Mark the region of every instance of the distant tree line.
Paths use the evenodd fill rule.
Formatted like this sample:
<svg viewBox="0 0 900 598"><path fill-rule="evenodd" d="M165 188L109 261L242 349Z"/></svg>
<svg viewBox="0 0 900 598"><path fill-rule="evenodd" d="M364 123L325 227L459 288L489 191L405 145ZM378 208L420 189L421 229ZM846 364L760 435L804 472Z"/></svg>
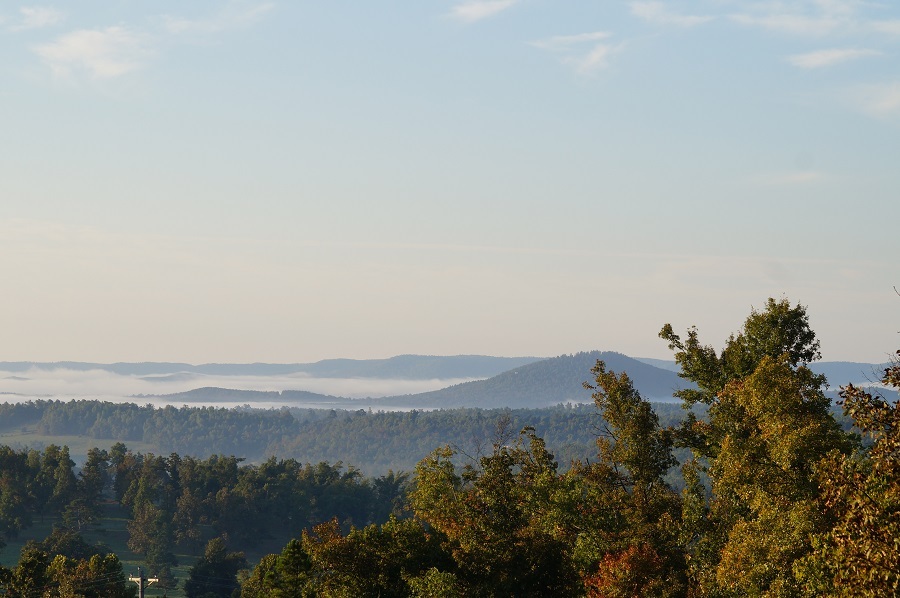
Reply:
<svg viewBox="0 0 900 598"><path fill-rule="evenodd" d="M257 463L273 456L315 463L322 461L350 463L369 475L379 475L391 470L412 470L420 459L438 445L451 444L465 453L475 455L482 449L489 448L498 423L501 419L514 429L531 426L542 436L565 470L573 461L589 459L595 451L595 440L603 422L592 403L539 409L455 409L431 411L382 412L309 409L230 409L210 407L154 407L86 400L73 401L41 400L22 403L0 403L0 426L7 431L27 427L44 436L83 436L100 441L141 442L155 448L159 454L175 453L200 457L212 455L238 455ZM654 408L664 425L675 425L684 415L678 403L655 403Z"/></svg>

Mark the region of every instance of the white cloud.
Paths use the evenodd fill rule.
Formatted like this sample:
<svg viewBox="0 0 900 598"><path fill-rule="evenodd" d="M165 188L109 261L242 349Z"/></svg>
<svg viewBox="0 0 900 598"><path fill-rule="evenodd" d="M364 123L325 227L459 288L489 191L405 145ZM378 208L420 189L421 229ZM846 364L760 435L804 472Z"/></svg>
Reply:
<svg viewBox="0 0 900 598"><path fill-rule="evenodd" d="M760 27L764 29L785 33L801 35L824 35L834 32L841 24L841 20L827 16L819 17L814 17L798 14L782 13L759 16L744 14L736 14L729 17L734 21L740 24Z"/></svg>
<svg viewBox="0 0 900 598"><path fill-rule="evenodd" d="M589 74L595 71L605 68L609 66L609 57L619 49L615 46L604 44L596 44L586 55L579 57L569 57L564 59L564 63L572 65L579 74Z"/></svg>
<svg viewBox="0 0 900 598"><path fill-rule="evenodd" d="M21 16L21 22L11 28L16 31L22 30L43 28L54 25L62 21L64 16L62 12L50 7L22 7L18 10Z"/></svg>
<svg viewBox="0 0 900 598"><path fill-rule="evenodd" d="M85 70L91 77L99 79L117 77L132 71L140 67L142 58L146 55L142 36L123 27L115 26L96 30L78 30L61 36L51 43L36 46L34 50L50 67L56 76L68 76L74 71Z"/></svg>
<svg viewBox="0 0 900 598"><path fill-rule="evenodd" d="M744 25L759 27L767 30L794 35L821 36L841 31L856 31L859 27L858 10L864 3L857 0L795 0L791 2L774 1L770 2L748 3L742 12L729 16L733 21Z"/></svg>
<svg viewBox="0 0 900 598"><path fill-rule="evenodd" d="M586 75L609 66L609 57L621 50L622 44L615 45L603 42L612 36L609 32L596 31L587 33L563 36L555 36L531 42L531 46L561 54L561 62L572 67L580 74Z"/></svg>
<svg viewBox="0 0 900 598"><path fill-rule="evenodd" d="M663 2L655 1L636 1L631 3L631 11L633 15L647 21L665 25L672 25L682 27L690 27L702 24L711 21L715 17L703 15L683 15L670 12Z"/></svg>
<svg viewBox="0 0 900 598"><path fill-rule="evenodd" d="M802 54L793 55L787 58L788 62L794 66L802 68L819 68L831 66L864 57L881 55L881 52L872 49L858 48L837 48L833 49L820 50Z"/></svg>
<svg viewBox="0 0 900 598"><path fill-rule="evenodd" d="M188 33L211 34L247 26L257 21L274 8L274 4L270 2L248 6L242 6L231 4L215 15L208 18L195 20L171 16L164 16L164 27L170 33L177 34Z"/></svg>
<svg viewBox="0 0 900 598"><path fill-rule="evenodd" d="M517 4L519 0L469 0L458 4L453 7L450 12L450 16L459 20L466 22L473 22L488 18L508 9Z"/></svg>

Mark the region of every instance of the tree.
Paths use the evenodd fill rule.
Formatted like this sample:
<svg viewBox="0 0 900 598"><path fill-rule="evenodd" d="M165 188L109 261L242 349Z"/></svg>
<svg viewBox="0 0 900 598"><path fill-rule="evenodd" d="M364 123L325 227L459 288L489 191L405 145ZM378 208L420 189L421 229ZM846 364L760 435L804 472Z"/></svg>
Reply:
<svg viewBox="0 0 900 598"><path fill-rule="evenodd" d="M0 446L0 549L4 546L3 538L15 537L19 530L31 524L31 505L34 501L33 488L34 468L30 467L28 461L29 454L18 452L7 446Z"/></svg>
<svg viewBox="0 0 900 598"><path fill-rule="evenodd" d="M854 446L850 437L842 432L830 412L830 402L823 392L824 377L816 375L806 366L819 356L819 344L807 321L806 307L769 299L763 311L752 310L739 333L730 337L721 353L700 343L696 328L689 329L686 341L675 335L669 323L659 333L668 343L682 369L681 375L696 386L676 393L688 408L699 402L708 405L708 422L689 415L676 433L678 443L692 449L699 463L706 464L712 493L707 512L692 522L701 535L691 544L690 573L700 592L711 596L719 593L762 596L797 596L807 590L805 574L799 565L813 552L812 538L830 528L830 522L816 505L821 492L815 473L817 464L832 451L846 455Z"/></svg>
<svg viewBox="0 0 900 598"><path fill-rule="evenodd" d="M557 500L566 496L565 481L557 472L557 464L533 429L525 428L515 443L509 446L501 435L494 443L492 453L481 457L476 466L467 466L459 475L452 461L455 452L448 447L437 450L416 467L415 489L411 494L411 503L416 516L445 538L443 547L453 558L453 568L438 570L454 574L463 593L475 595L507 595L530 596L579 594L581 588L565 526L556 524L566 518L558 513Z"/></svg>
<svg viewBox="0 0 900 598"><path fill-rule="evenodd" d="M88 559L74 560L58 554L47 566L47 579L56 587L54 595L63 598L134 598L137 589L128 582L124 574L121 563L115 555L94 555Z"/></svg>
<svg viewBox="0 0 900 598"><path fill-rule="evenodd" d="M292 562L296 563L291 569L299 572L301 578L310 579L305 590L318 595L388 596L409 596L408 579L422 575L429 566L446 564L449 560L440 547L440 540L434 534L427 532L421 522L411 519L398 520L393 517L383 525L372 524L361 529L353 529L344 536L336 519L313 527L313 534L304 531L302 542L303 554L293 546L293 561L286 561L284 552L278 564L282 566ZM308 555L308 563L315 573L307 573L302 555Z"/></svg>
<svg viewBox="0 0 900 598"><path fill-rule="evenodd" d="M280 554L273 554L263 557L260 562L241 582L241 598L298 598L316 595L311 584L313 577L311 572L312 563L301 542L295 539L289 542Z"/></svg>
<svg viewBox="0 0 900 598"><path fill-rule="evenodd" d="M204 554L189 571L189 578L185 581L184 589L188 598L197 598L209 595L226 598L239 588L237 577L238 571L247 567L247 563L243 553L237 552L228 553L225 541L221 538L214 538L207 543Z"/></svg>
<svg viewBox="0 0 900 598"><path fill-rule="evenodd" d="M682 389L674 394L690 406L698 402L712 404L729 381L739 380L753 372L764 357L779 359L783 357L793 369L803 367L820 358L819 343L810 327L806 308L799 304L792 307L786 298L779 301L769 297L764 311L752 309L741 330L727 340L725 348L718 355L712 346L700 344L697 327L690 327L685 341L675 334L671 324L664 324L659 336L667 341L681 370L680 375L695 384L696 388Z"/></svg>
<svg viewBox="0 0 900 598"><path fill-rule="evenodd" d="M684 596L686 591L685 565L678 523L681 517L681 504L678 496L662 478L677 463L672 453L673 439L671 431L660 428L658 418L651 406L634 388L628 376L607 371L603 362L599 361L593 369L595 384L586 384L604 421L602 434L597 441L599 452L597 463L577 468L595 499L586 509L597 509L597 517L585 518L589 532L581 535L582 561L588 569L584 582L591 596Z"/></svg>
<svg viewBox="0 0 900 598"><path fill-rule="evenodd" d="M890 403L880 396L871 394L863 389L850 385L840 391L844 412L872 443L852 456L834 452L819 467L819 478L824 489L820 503L836 521L834 527L822 537L814 560L822 567L840 596L878 597L883 596L900 596L900 469L900 402ZM900 360L884 371L881 383L888 387L900 390Z"/></svg>
<svg viewBox="0 0 900 598"><path fill-rule="evenodd" d="M9 574L7 585L7 595L14 597L41 596L50 582L47 570L50 561L47 553L32 544L28 544L22 550L19 561Z"/></svg>
<svg viewBox="0 0 900 598"><path fill-rule="evenodd" d="M97 504L102 498L104 492L110 481L110 458L107 451L96 448L89 448L85 464L78 475L79 481L79 495L89 504Z"/></svg>
<svg viewBox="0 0 900 598"><path fill-rule="evenodd" d="M54 527L52 531L43 541L38 544L38 548L46 553L51 557L61 555L74 560L88 560L95 555L105 556L108 552L107 547L100 545L92 545L86 542L80 534L66 527Z"/></svg>

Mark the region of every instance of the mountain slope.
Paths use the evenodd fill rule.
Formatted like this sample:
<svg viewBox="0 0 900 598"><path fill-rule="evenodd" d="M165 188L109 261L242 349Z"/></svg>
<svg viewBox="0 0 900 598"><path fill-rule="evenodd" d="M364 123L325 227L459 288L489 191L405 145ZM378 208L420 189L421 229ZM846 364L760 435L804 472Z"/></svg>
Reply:
<svg viewBox="0 0 900 598"><path fill-rule="evenodd" d="M673 390L685 387L686 383L673 372L654 367L618 353L595 351L557 357L521 366L488 379L459 384L440 390L410 395L371 400L371 404L428 408L472 407L492 408L497 407L541 407L570 402L582 403L591 401L591 393L583 387L583 382L592 380L590 371L598 359L605 362L608 370L627 373L636 387L646 399L657 401L672 401Z"/></svg>

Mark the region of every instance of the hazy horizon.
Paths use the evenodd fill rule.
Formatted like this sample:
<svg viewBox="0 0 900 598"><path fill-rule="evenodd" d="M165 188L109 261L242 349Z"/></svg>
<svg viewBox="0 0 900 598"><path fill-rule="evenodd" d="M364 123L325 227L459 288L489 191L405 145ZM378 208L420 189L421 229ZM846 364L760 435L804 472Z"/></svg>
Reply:
<svg viewBox="0 0 900 598"><path fill-rule="evenodd" d="M280 376L216 375L193 374L190 378L151 380L149 376L121 375L102 370L43 369L33 368L23 373L0 370L0 403L3 396L12 394L32 398L98 399L102 400L123 399L138 403L152 395L165 395L185 392L204 387L215 387L240 390L267 391L300 390L339 397L354 398L372 398L425 392L476 379L472 378L424 379L420 380L393 378L322 378L299 374Z"/></svg>

